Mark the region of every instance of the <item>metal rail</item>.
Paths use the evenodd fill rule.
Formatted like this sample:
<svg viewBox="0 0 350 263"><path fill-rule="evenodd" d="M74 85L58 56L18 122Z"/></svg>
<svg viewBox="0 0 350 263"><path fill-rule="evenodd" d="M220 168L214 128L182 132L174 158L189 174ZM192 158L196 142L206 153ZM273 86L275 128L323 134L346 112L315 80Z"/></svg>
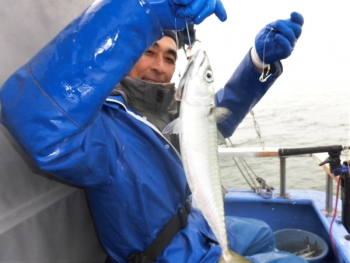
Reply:
<svg viewBox="0 0 350 263"><path fill-rule="evenodd" d="M259 148L218 148L219 158L240 157L274 157L280 159L280 193L278 196L281 198L288 198L290 197L286 190L286 158L303 157L312 157L319 164L324 161L328 157L327 153L306 154L294 155L286 157L280 157L278 152L279 148L267 148L263 149ZM333 212L333 180L336 180L334 176L330 171L328 163L322 166L326 173L326 189L325 212L328 214Z"/></svg>

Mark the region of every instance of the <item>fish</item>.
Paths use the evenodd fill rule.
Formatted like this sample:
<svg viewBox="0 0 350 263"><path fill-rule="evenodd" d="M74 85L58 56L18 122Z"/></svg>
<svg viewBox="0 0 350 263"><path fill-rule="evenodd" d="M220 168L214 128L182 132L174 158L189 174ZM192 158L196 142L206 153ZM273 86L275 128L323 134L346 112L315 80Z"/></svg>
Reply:
<svg viewBox="0 0 350 263"><path fill-rule="evenodd" d="M222 250L222 254L220 262L251 262L229 249L225 222L223 192L221 185L218 152L218 143L224 139L217 129L217 124L225 120L231 113L228 109L220 107L215 107L215 96L214 75L207 54L204 50L200 49L191 58L186 67L185 72L180 81L174 98L180 102L180 110L178 118L166 126L162 132L165 134L172 133L179 134L181 156L187 181L192 194L192 202L202 213L212 230Z"/></svg>
<svg viewBox="0 0 350 263"><path fill-rule="evenodd" d="M302 249L294 253L292 253L300 257L305 258L310 258L315 257L321 254L323 250L324 249L321 249L317 243L317 241L314 242L314 244L311 244L308 238L309 237L303 238L304 241L307 247L304 249Z"/></svg>

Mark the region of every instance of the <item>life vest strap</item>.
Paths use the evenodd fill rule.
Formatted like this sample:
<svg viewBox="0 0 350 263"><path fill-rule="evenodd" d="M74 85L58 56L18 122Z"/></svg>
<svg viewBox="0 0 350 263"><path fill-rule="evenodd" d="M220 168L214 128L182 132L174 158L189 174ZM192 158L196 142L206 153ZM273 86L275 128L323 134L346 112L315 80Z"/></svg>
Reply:
<svg viewBox="0 0 350 263"><path fill-rule="evenodd" d="M156 258L161 254L170 243L177 233L187 225L188 217L191 211L190 203L187 198L184 207L180 209L178 213L171 218L161 231L157 237L144 251L140 252L135 252L131 254L128 258L128 263L153 263Z"/></svg>

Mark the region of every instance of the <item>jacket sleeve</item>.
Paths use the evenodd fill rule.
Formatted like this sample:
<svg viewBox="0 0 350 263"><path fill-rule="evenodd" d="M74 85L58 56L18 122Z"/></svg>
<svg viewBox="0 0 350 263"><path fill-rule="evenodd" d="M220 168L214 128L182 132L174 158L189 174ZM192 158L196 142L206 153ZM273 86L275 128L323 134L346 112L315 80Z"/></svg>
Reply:
<svg viewBox="0 0 350 263"><path fill-rule="evenodd" d="M267 80L266 82L260 82L259 78L261 74L255 67L251 59L249 51L224 87L216 93L216 106L228 108L233 113L223 122L218 124L218 127L223 136L226 138L230 137L247 114L259 101L280 75L282 72L282 65L279 61L274 64L276 70Z"/></svg>
<svg viewBox="0 0 350 263"><path fill-rule="evenodd" d="M28 62L14 73L5 83L0 91L1 107L1 122L9 131L42 170L48 171L72 182L85 185L89 183L83 178L74 178L74 173L78 171L88 177L98 173L102 174L106 172L100 166L98 170L88 167L92 160L91 154L87 154L85 135L89 132L103 136L103 131L96 127L91 127L97 116L106 98L115 85L126 75L148 47L163 36L160 24L150 5L146 1L130 0L126 1L108 0L96 1L85 11L68 25L51 41ZM92 140L88 147L101 148L101 140ZM106 154L100 151L94 154Z"/></svg>

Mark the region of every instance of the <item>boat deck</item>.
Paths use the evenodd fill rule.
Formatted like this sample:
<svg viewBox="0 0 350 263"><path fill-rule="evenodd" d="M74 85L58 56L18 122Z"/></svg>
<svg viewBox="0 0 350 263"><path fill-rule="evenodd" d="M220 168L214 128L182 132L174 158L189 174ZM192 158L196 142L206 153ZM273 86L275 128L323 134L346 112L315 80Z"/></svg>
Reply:
<svg viewBox="0 0 350 263"><path fill-rule="evenodd" d="M324 192L312 190L288 190L289 199L281 198L278 197L278 191L275 191L273 196L269 199L265 199L250 190L240 189L230 189L225 198L225 211L227 215L255 218L265 221L274 231L287 228L296 228L311 232L323 238L326 242L329 248L329 252L322 262L337 262L336 257L332 249L329 233L332 216L325 216L324 211L325 201L326 197ZM334 240L339 256L340 262L350 263L350 236L342 224L335 220L332 228ZM341 211L341 202L339 199L337 212Z"/></svg>

